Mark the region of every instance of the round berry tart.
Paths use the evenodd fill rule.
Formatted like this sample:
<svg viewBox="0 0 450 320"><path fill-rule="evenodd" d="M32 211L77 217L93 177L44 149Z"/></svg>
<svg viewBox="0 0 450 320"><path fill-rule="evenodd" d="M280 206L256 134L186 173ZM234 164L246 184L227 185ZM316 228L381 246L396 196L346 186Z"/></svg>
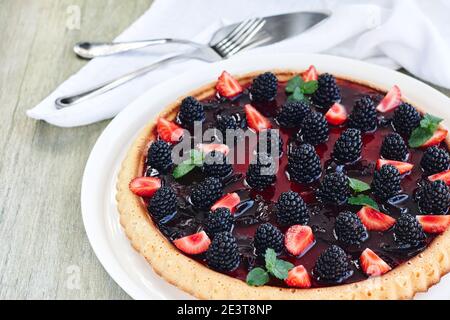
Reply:
<svg viewBox="0 0 450 320"><path fill-rule="evenodd" d="M387 93L373 87L330 74L311 66L307 71L270 71L234 77L224 70L216 82L205 86L176 101L143 129L127 154L119 174L117 197L121 223L134 248L142 254L161 277L196 297L206 299L403 299L426 290L450 270L450 214L450 160L446 129L440 126L441 119L423 111L402 99L400 88L394 85Z"/></svg>

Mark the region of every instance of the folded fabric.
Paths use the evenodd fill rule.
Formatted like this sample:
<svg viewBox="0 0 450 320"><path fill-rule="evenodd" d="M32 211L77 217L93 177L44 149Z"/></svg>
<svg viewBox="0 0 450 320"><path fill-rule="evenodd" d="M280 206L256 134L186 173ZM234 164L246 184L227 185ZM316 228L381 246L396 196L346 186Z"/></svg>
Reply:
<svg viewBox="0 0 450 320"><path fill-rule="evenodd" d="M450 20L447 15L450 10L450 0L421 1L407 0L362 1L350 0L346 1L248 0L244 2L239 0L192 0L188 1L168 0L155 0L150 9L118 37L114 41L128 41L167 37L191 39L207 44L215 30L226 23L237 22L250 17L263 16L300 11L328 10L332 13L330 17L311 29L297 36L272 45L252 49L253 52L297 52L316 53L320 52L363 60L394 68L403 67L417 77L450 89ZM149 64L176 52L186 50L186 46L176 46L170 45L150 48L94 59L63 83L36 107L27 111L27 115L36 119L41 119L58 126L69 127L84 125L113 117L137 97L151 87L180 73L207 63L195 60L185 60L171 63L127 83L102 95L85 101L68 108L56 110L54 102L58 97L78 92Z"/></svg>

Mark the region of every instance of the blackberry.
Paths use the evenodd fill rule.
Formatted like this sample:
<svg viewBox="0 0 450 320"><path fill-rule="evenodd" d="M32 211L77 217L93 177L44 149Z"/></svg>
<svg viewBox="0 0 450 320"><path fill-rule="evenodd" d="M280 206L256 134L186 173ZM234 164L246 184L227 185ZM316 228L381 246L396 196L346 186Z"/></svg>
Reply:
<svg viewBox="0 0 450 320"><path fill-rule="evenodd" d="M221 232L216 234L211 243L206 253L206 261L208 266L218 271L232 271L236 269L239 265L240 261L240 255L235 237L231 233L227 232Z"/></svg>
<svg viewBox="0 0 450 320"><path fill-rule="evenodd" d="M260 153L266 153L273 157L279 157L283 152L283 141L278 130L272 129L267 129L260 132L258 137L257 152ZM272 152L272 144L277 144L278 152Z"/></svg>
<svg viewBox="0 0 450 320"><path fill-rule="evenodd" d="M232 227L234 222L230 210L227 208L219 208L208 214L205 224L205 228L207 232L211 237L218 233L223 232L231 232Z"/></svg>
<svg viewBox="0 0 450 320"><path fill-rule="evenodd" d="M308 222L310 215L309 209L304 201L298 193L293 191L288 191L282 193L279 197L276 206L277 211L276 214L278 223L289 226L297 224L306 225Z"/></svg>
<svg viewBox="0 0 450 320"><path fill-rule="evenodd" d="M238 126L236 119L233 116L229 115L224 115L217 118L216 126L219 131L221 131L225 138L227 128L229 130L235 130L239 127Z"/></svg>
<svg viewBox="0 0 450 320"><path fill-rule="evenodd" d="M288 169L289 175L291 180L300 183L310 183L316 180L320 177L321 173L321 163L320 159L315 150L313 146L309 144L303 144L298 147L294 147L288 156Z"/></svg>
<svg viewBox="0 0 450 320"><path fill-rule="evenodd" d="M415 199L418 203L420 211L424 214L446 214L450 205L450 190L446 183L440 180L437 180L432 182L425 182L417 192L415 196Z"/></svg>
<svg viewBox="0 0 450 320"><path fill-rule="evenodd" d="M431 174L438 173L445 170L449 169L450 161L450 157L447 151L436 146L431 147L427 148L423 155L420 163L422 168L427 174Z"/></svg>
<svg viewBox="0 0 450 320"><path fill-rule="evenodd" d="M177 209L177 197L175 193L169 186L164 186L159 189L156 192L152 197L150 201L148 206L148 210L155 219L160 220L175 213Z"/></svg>
<svg viewBox="0 0 450 320"><path fill-rule="evenodd" d="M260 190L264 189L275 182L276 178L276 173L274 159L270 156L266 154L262 153L263 154L257 154L256 158L256 162L249 165L246 176L246 181L249 186L256 189Z"/></svg>
<svg viewBox="0 0 450 320"><path fill-rule="evenodd" d="M355 213L349 211L345 211L340 213L337 217L335 223L335 232L338 240L348 245L357 245L365 241L368 237L368 233L366 229L359 218Z"/></svg>
<svg viewBox="0 0 450 320"><path fill-rule="evenodd" d="M336 245L331 245L333 246L328 247L325 251L321 253L313 269L313 274L320 282L340 283L345 280L352 276L353 272L350 261L347 256L347 255L343 249Z"/></svg>
<svg viewBox="0 0 450 320"><path fill-rule="evenodd" d="M349 186L349 179L344 173L340 172L336 172L325 175L316 193L317 197L322 201L328 203L338 204L342 204L346 202L350 193Z"/></svg>
<svg viewBox="0 0 450 320"><path fill-rule="evenodd" d="M400 182L401 184L401 177L398 170L393 166L388 164L384 164L379 171L374 171L374 178L371 185L373 191L377 196L383 200L387 200L391 197L400 193L401 189Z"/></svg>
<svg viewBox="0 0 450 320"><path fill-rule="evenodd" d="M401 245L405 245L415 247L419 246L424 244L426 237L421 225L417 220L416 217L408 213L403 213L397 220L394 226L394 238L397 243Z"/></svg>
<svg viewBox="0 0 450 320"><path fill-rule="evenodd" d="M161 173L167 172L171 167L173 163L171 154L172 150L172 146L168 143L162 140L155 140L150 146L147 156L147 165L148 165L157 170Z"/></svg>
<svg viewBox="0 0 450 320"><path fill-rule="evenodd" d="M273 73L269 72L264 72L266 73L261 74L254 79L250 89L251 96L252 100L257 101L270 101L274 99L277 93L278 81L276 77Z"/></svg>
<svg viewBox="0 0 450 320"><path fill-rule="evenodd" d="M186 128L192 128L195 121L203 122L206 116L203 105L195 98L191 96L188 96L182 100L182 101L178 115L179 122Z"/></svg>
<svg viewBox="0 0 450 320"><path fill-rule="evenodd" d="M312 96L312 101L317 105L324 108L328 108L335 102L340 101L341 97L340 90L336 83L335 77L327 73L325 73L318 76L318 88Z"/></svg>
<svg viewBox="0 0 450 320"><path fill-rule="evenodd" d="M315 146L322 143L327 141L329 137L329 128L328 124L322 113L316 112L310 112L304 119L301 126L301 132L304 142L309 143Z"/></svg>
<svg viewBox="0 0 450 320"><path fill-rule="evenodd" d="M229 162L224 154L218 151L210 151L205 157L202 167L202 172L207 176L223 178L231 174L233 170L232 166Z"/></svg>
<svg viewBox="0 0 450 320"><path fill-rule="evenodd" d="M302 122L306 115L312 112L311 108L309 106L306 102L302 101L294 101L290 102L286 102L281 108L276 118L281 127L288 128L299 128Z"/></svg>
<svg viewBox="0 0 450 320"><path fill-rule="evenodd" d="M407 103L402 103L395 111L392 121L395 131L404 136L409 137L411 133L415 128L419 126L421 119L421 115L414 107Z"/></svg>
<svg viewBox="0 0 450 320"><path fill-rule="evenodd" d="M219 178L215 177L208 177L200 183L194 186L191 195L191 201L194 206L199 209L208 209L222 196L223 192L223 187L222 183Z"/></svg>
<svg viewBox="0 0 450 320"><path fill-rule="evenodd" d="M364 96L355 102L355 104L351 113L349 116L349 120L348 125L351 128L355 128L360 130L363 132L367 132L374 131L377 126L377 116L376 107L372 99L368 96Z"/></svg>
<svg viewBox="0 0 450 320"><path fill-rule="evenodd" d="M273 225L269 223L264 223L259 226L256 231L254 238L254 244L256 251L257 255L263 256L268 248L273 249L277 253L281 253L284 247L284 236L282 232L278 228Z"/></svg>
<svg viewBox="0 0 450 320"><path fill-rule="evenodd" d="M405 161L408 157L409 152L407 147L402 137L397 133L390 133L383 140L380 152L381 156L386 159L400 161Z"/></svg>
<svg viewBox="0 0 450 320"><path fill-rule="evenodd" d="M339 163L351 163L357 161L361 156L362 144L361 131L357 129L346 129L337 140L335 143L333 151L333 158Z"/></svg>

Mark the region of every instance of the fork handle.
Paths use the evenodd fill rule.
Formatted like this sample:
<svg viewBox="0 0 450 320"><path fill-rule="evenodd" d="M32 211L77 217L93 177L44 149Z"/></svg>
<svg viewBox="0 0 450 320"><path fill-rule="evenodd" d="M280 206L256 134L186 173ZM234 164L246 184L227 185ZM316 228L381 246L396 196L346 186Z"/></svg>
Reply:
<svg viewBox="0 0 450 320"><path fill-rule="evenodd" d="M121 76L115 79L111 80L99 85L95 86L78 93L61 97L55 100L55 105L57 109L61 109L72 106L76 104L94 97L98 96L115 88L131 80L143 75L152 70L164 64L175 60L190 57L185 54L180 54L178 55L172 56L158 61L154 63L134 71Z"/></svg>
<svg viewBox="0 0 450 320"><path fill-rule="evenodd" d="M76 44L73 49L76 54L80 57L86 59L91 59L96 57L105 56L142 48L155 45L167 44L171 43L189 45L194 47L198 47L197 43L188 40L167 38L163 38L161 39L145 40L141 41L123 42L81 42Z"/></svg>

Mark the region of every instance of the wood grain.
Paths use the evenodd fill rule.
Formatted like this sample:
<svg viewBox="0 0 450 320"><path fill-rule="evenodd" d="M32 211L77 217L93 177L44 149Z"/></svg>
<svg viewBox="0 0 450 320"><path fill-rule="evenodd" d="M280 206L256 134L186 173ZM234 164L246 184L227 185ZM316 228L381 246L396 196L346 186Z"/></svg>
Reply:
<svg viewBox="0 0 450 320"><path fill-rule="evenodd" d="M81 178L88 155L97 138L109 121L104 121L93 125L71 129L64 129L27 118L24 112L42 100L59 84L85 64L82 60L76 58L71 50L74 43L85 39L102 40L111 40L149 8L152 0L99 0L95 1L71 0L54 1L50 0L1 0L0 5L0 107L1 112L0 137L0 299L125 299L129 298L105 272L91 249L84 230L80 208L80 194ZM70 30L67 26L70 10L77 6L81 13L80 29ZM78 270L80 280L77 288Z"/></svg>
<svg viewBox="0 0 450 320"><path fill-rule="evenodd" d="M129 298L106 273L98 261L89 245L83 226L80 209L80 188L83 169L91 148L108 121L79 128L63 129L25 117L25 111L42 100L60 83L83 66L85 62L76 58L71 50L74 43L83 40L111 40L150 7L152 0L98 0L94 1L82 0L0 0L0 149L0 299L125 299ZM74 6L81 11L81 28L72 30L67 27L69 16L68 10ZM450 91L439 89L449 96ZM79 287L77 280L79 274Z"/></svg>

